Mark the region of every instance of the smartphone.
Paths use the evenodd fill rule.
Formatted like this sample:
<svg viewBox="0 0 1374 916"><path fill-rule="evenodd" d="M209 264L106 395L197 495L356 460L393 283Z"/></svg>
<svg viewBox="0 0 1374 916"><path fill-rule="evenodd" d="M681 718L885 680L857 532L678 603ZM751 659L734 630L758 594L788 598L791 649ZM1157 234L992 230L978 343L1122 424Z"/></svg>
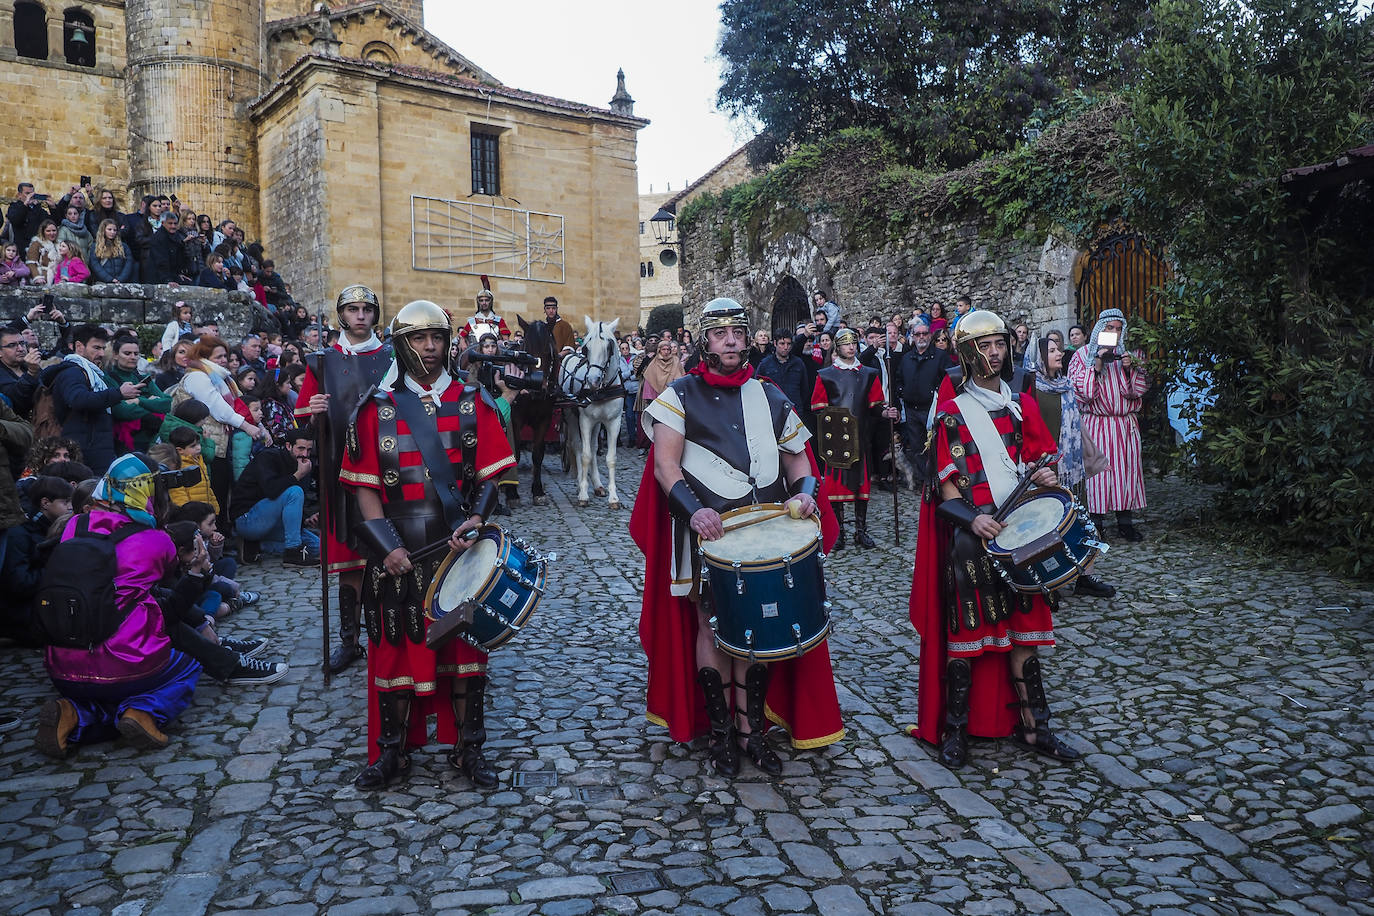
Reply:
<svg viewBox="0 0 1374 916"><path fill-rule="evenodd" d="M41 302L41 308L44 313L48 313L52 311L54 303L54 295L50 293L43 295Z"/></svg>
<svg viewBox="0 0 1374 916"><path fill-rule="evenodd" d="M80 183L79 187L84 188L92 184L92 180L90 176L84 175L80 177Z"/></svg>
<svg viewBox="0 0 1374 916"><path fill-rule="evenodd" d="M47 202L51 197L47 194L37 194L37 193L33 195L32 200Z"/></svg>
<svg viewBox="0 0 1374 916"><path fill-rule="evenodd" d="M1099 346L1106 347L1114 347L1118 345L1120 336L1118 332L1105 330L1099 333L1098 340Z"/></svg>

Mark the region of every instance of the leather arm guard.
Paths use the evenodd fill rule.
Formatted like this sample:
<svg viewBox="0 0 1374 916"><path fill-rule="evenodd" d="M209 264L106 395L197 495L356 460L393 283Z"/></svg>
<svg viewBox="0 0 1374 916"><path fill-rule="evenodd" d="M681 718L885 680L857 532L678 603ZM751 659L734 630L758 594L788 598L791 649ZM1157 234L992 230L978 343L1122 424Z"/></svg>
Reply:
<svg viewBox="0 0 1374 916"><path fill-rule="evenodd" d="M498 489L495 483L487 480L482 486L471 507L470 514L475 514L481 517L482 521L485 523L498 506Z"/></svg>
<svg viewBox="0 0 1374 916"><path fill-rule="evenodd" d="M354 532L361 546L372 555L374 559L380 562L395 549L405 547L404 542L391 519L383 518L362 521L354 527Z"/></svg>
<svg viewBox="0 0 1374 916"><path fill-rule="evenodd" d="M819 488L819 482L816 477L808 475L800 478L793 482L789 487L789 496L794 496L805 495L811 497L813 501L817 499Z"/></svg>
<svg viewBox="0 0 1374 916"><path fill-rule="evenodd" d="M981 514L977 507L961 497L943 500L936 508L936 516L950 522L963 529L971 531L973 521Z"/></svg>
<svg viewBox="0 0 1374 916"><path fill-rule="evenodd" d="M668 494L668 500L671 513L688 521L696 511L705 508L685 480L679 480L671 489Z"/></svg>

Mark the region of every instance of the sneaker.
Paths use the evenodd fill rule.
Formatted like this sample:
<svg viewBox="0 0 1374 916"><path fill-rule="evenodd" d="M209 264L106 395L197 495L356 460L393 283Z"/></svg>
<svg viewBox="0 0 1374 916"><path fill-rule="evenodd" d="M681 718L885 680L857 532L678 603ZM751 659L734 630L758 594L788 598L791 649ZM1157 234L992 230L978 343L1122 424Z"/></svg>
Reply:
<svg viewBox="0 0 1374 916"><path fill-rule="evenodd" d="M284 678L289 670L289 666L282 662L275 663L263 661L259 659L242 657L239 665L223 683L230 686L244 686L272 684Z"/></svg>
<svg viewBox="0 0 1374 916"><path fill-rule="evenodd" d="M253 541L246 538L242 540L242 548L240 552L240 562L247 564L253 564L259 562L261 555L261 545L259 541Z"/></svg>
<svg viewBox="0 0 1374 916"><path fill-rule="evenodd" d="M261 593L256 592L244 589L241 589L238 594L237 599L240 606L243 607L254 605L261 599Z"/></svg>
<svg viewBox="0 0 1374 916"><path fill-rule="evenodd" d="M262 654L269 644L269 640L265 638L244 638L220 637L220 645L233 651L248 659L256 658Z"/></svg>
<svg viewBox="0 0 1374 916"><path fill-rule="evenodd" d="M1085 573L1080 575L1076 580L1073 594L1090 597L1112 598L1117 592L1115 587L1098 579L1091 575Z"/></svg>
<svg viewBox="0 0 1374 916"><path fill-rule="evenodd" d="M283 566L304 568L311 567L318 567L320 560L319 555L310 551L305 543L293 548L289 547L284 549L282 555Z"/></svg>

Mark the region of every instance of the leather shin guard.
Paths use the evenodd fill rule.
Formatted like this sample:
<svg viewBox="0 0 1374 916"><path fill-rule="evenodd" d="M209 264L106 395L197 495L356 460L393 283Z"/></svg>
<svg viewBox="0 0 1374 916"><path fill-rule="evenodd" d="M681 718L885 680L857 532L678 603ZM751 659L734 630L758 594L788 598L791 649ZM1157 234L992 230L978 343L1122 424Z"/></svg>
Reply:
<svg viewBox="0 0 1374 916"><path fill-rule="evenodd" d="M332 652L329 661L329 670L331 674L343 671L353 662L364 655L364 650L359 641L359 598L357 590L350 586L340 584L338 594L340 645Z"/></svg>
<svg viewBox="0 0 1374 916"><path fill-rule="evenodd" d="M876 545L867 529L867 520L868 502L864 500L855 500L855 516L856 520L855 531L855 541L858 546L866 548L876 547Z"/></svg>
<svg viewBox="0 0 1374 916"><path fill-rule="evenodd" d="M703 667L698 670L698 681L704 691L706 711L711 725L711 735L708 753L709 758L717 773L723 776L732 777L739 774L739 759L735 728L730 713L720 672L713 668Z"/></svg>
<svg viewBox="0 0 1374 916"><path fill-rule="evenodd" d="M1049 723L1051 716L1043 683L1041 662L1035 654L1025 660L1022 667L1022 678L1013 679L1024 686L1025 696L1023 703L1033 717L1034 727L1028 727L1019 722L1014 735L1018 743L1046 756L1060 761L1071 762L1081 758L1081 753L1068 746L1050 730ZM1034 735L1034 741L1029 740L1030 733Z"/></svg>
<svg viewBox="0 0 1374 916"><path fill-rule="evenodd" d="M840 502L832 502L832 508L837 522L839 534L833 546L832 550L843 549L846 545L846 537L844 513L844 503Z"/></svg>
<svg viewBox="0 0 1374 916"><path fill-rule="evenodd" d="M376 698L380 723L379 734L376 743L380 750L378 760L365 768L355 781L356 788L367 790L383 788L409 767L409 761L404 752L412 695L409 691L377 692Z"/></svg>
<svg viewBox="0 0 1374 916"><path fill-rule="evenodd" d="M477 787L485 789L495 788L499 783L497 771L484 757L483 748L487 735L485 727L484 700L488 679L484 674L471 677L454 679L452 688L451 701L455 717L459 725L459 743L449 755L450 763L472 781Z"/></svg>
<svg viewBox="0 0 1374 916"><path fill-rule="evenodd" d="M945 724L939 752L940 763L950 768L958 768L966 765L968 752L967 730L969 713L969 701L971 686L971 665L967 659L956 658L949 661L946 669Z"/></svg>
<svg viewBox="0 0 1374 916"><path fill-rule="evenodd" d="M781 775L782 763L776 754L767 744L765 738L765 702L769 683L771 679L771 670L766 664L756 663L748 668L746 674L746 718L750 729L745 748L756 767L771 776Z"/></svg>

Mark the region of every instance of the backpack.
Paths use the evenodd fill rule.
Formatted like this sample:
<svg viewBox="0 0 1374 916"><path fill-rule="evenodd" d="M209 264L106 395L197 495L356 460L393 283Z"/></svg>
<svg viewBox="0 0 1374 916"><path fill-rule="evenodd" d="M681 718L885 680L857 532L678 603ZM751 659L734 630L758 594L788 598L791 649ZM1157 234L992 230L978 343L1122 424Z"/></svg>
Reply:
<svg viewBox="0 0 1374 916"><path fill-rule="evenodd" d="M62 419L59 414L52 386L60 372L65 371L72 364L64 363L50 375L46 381L39 385L35 393L32 420L35 442L45 438L61 438L63 434L62 427Z"/></svg>
<svg viewBox="0 0 1374 916"><path fill-rule="evenodd" d="M72 536L56 545L48 558L35 599L35 628L45 644L57 647L91 649L109 639L128 615L129 609L118 606L115 578L118 569L116 546L128 537L147 529L137 523L125 524L109 535L89 531L89 516L83 514L78 520Z"/></svg>

